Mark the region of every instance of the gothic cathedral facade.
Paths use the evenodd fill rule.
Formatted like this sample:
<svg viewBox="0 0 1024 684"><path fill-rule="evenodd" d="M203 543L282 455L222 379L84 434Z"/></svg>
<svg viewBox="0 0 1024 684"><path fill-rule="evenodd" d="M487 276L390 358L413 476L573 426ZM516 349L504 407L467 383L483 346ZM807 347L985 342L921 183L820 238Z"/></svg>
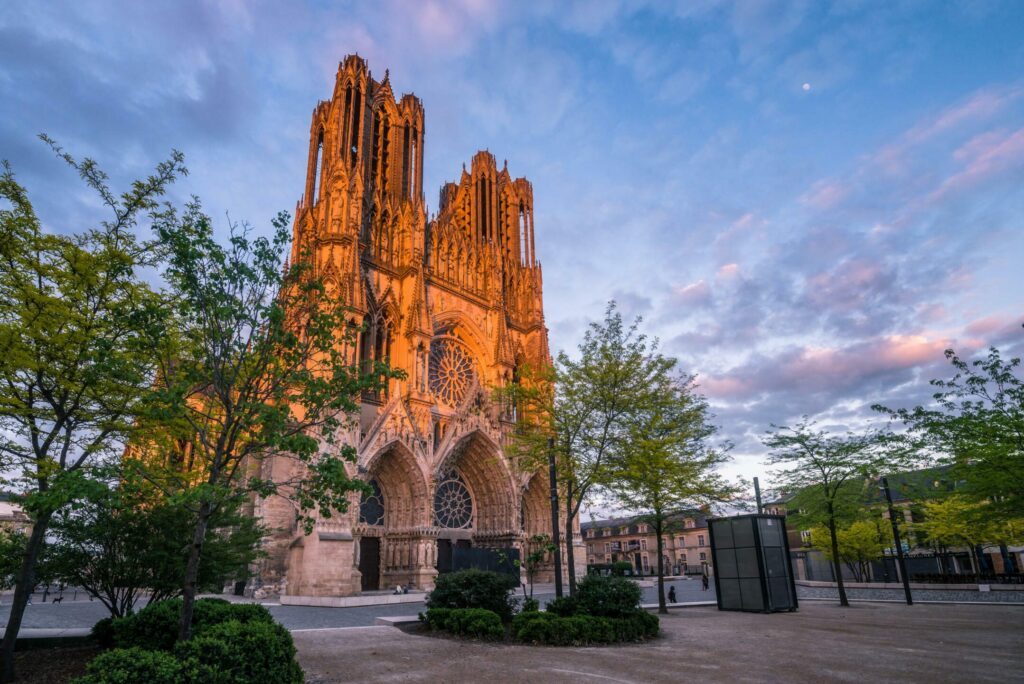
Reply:
<svg viewBox="0 0 1024 684"><path fill-rule="evenodd" d="M348 55L340 65L331 98L316 105L312 118L306 186L295 215L292 260L311 254L315 275L352 306L352 325L361 330L353 357L384 360L406 372L403 380L392 380L384 392L362 395L361 413L344 437L357 447L358 461L353 474L369 483L374 493L353 501L347 513L320 521L311 535L302 533L289 502L276 497L257 502L257 512L272 531L257 591L300 596L346 596L399 585L428 589L466 548L522 550L531 535L552 531L547 475L520 471L505 452L515 416L493 399L492 388L514 380L523 364L539 365L550 361L543 306L541 265L536 261L532 185L524 178L515 178L488 152L478 152L456 181L442 186L436 215L429 218L422 189L425 134L423 103L411 93L395 98L387 75L375 81L362 58Z"/></svg>

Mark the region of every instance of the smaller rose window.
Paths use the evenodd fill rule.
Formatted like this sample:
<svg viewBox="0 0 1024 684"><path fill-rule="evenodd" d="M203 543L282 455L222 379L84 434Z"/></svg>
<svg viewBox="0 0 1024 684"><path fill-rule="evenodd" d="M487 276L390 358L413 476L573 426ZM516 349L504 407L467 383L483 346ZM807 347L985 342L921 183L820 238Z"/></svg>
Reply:
<svg viewBox="0 0 1024 684"><path fill-rule="evenodd" d="M459 474L454 471L448 471L441 476L434 496L434 512L435 524L445 528L464 529L470 527L472 522L472 500L468 490Z"/></svg>

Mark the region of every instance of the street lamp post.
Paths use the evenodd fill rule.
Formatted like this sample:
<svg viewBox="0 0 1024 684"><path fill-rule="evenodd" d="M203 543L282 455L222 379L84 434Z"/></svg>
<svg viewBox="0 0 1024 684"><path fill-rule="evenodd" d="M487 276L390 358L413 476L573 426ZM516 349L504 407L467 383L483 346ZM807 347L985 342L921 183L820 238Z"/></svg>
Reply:
<svg viewBox="0 0 1024 684"><path fill-rule="evenodd" d="M559 510L556 473L556 463L553 437L548 439L549 478L550 484L550 499L552 522L552 540L554 547L555 583L555 593L558 598L563 597L562 568L560 542L560 527L558 517Z"/></svg>
<svg viewBox="0 0 1024 684"><path fill-rule="evenodd" d="M883 476L881 479L882 484L880 488L884 491L887 503L889 516L892 527L893 534L898 563L898 568L905 594L907 605L913 605L913 602L907 574L905 560L897 522L887 478Z"/></svg>

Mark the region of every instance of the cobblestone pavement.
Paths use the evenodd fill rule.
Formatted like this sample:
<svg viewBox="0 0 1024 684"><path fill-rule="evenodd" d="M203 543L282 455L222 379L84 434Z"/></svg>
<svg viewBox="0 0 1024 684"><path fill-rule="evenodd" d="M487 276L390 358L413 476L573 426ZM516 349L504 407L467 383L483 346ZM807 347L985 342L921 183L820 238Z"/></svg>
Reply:
<svg viewBox="0 0 1024 684"><path fill-rule="evenodd" d="M979 603L1024 603L1024 591L996 591L984 592L960 590L912 589L912 598L916 601L949 601ZM886 600L905 601L905 595L902 589L877 589L847 588L847 595L849 599ZM797 586L797 598L825 598L838 600L838 590L830 587L813 587Z"/></svg>
<svg viewBox="0 0 1024 684"><path fill-rule="evenodd" d="M674 611L661 619L662 637L643 644L584 648L555 648L462 641L407 633L391 627L371 627L359 630L298 632L294 636L300 659L310 684L345 682L612 682L621 683L694 681L736 684L771 682L880 682L975 683L1020 681L1024 665L1024 609L1012 606L859 604L846 608L820 602L807 602L795 613L756 614L718 611L709 607Z"/></svg>

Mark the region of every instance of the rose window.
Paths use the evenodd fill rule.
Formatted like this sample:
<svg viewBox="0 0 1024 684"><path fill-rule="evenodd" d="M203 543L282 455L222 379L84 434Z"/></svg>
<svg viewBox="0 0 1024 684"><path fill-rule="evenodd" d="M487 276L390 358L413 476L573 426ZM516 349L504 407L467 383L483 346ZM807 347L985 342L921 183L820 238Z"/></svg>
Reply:
<svg viewBox="0 0 1024 684"><path fill-rule="evenodd" d="M430 391L445 405L453 407L458 406L465 397L473 381L474 375L472 360L461 344L450 338L440 338L433 341L430 348L429 375Z"/></svg>
<svg viewBox="0 0 1024 684"><path fill-rule="evenodd" d="M454 471L449 471L442 476L435 492L434 503L434 512L435 524L441 527L448 528L462 529L470 527L472 522L472 501L468 490L458 473Z"/></svg>
<svg viewBox="0 0 1024 684"><path fill-rule="evenodd" d="M384 521L384 512L383 495L376 480L372 480L368 483L373 493L364 492L362 495L359 512L359 518L360 522L370 525L382 525Z"/></svg>

